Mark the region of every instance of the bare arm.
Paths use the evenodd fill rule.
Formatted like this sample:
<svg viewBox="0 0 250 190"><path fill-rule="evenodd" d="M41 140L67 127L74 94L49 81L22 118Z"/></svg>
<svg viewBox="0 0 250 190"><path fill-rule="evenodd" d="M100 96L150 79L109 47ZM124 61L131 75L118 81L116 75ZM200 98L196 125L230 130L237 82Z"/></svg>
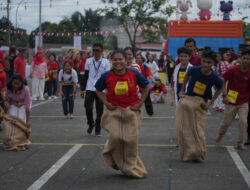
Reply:
<svg viewBox="0 0 250 190"><path fill-rule="evenodd" d="M62 96L63 95L62 88L62 82L59 82L59 91L58 96Z"/></svg>
<svg viewBox="0 0 250 190"><path fill-rule="evenodd" d="M25 109L26 115L26 123L29 128L31 124L30 121L30 110L29 109Z"/></svg>
<svg viewBox="0 0 250 190"><path fill-rule="evenodd" d="M228 104L229 103L227 97L226 98L227 90L227 80L223 79L223 85L222 89L223 97L223 102L224 104Z"/></svg>
<svg viewBox="0 0 250 190"><path fill-rule="evenodd" d="M111 110L115 109L115 106L106 100L106 97L104 93L100 91L96 90L96 93L98 97L104 104L107 108L107 109Z"/></svg>
<svg viewBox="0 0 250 190"><path fill-rule="evenodd" d="M143 104L145 100L148 95L150 87L149 86L148 84L142 91L141 98L140 97L140 102L137 104L133 106L131 106L131 109L137 111L135 110L140 110L140 109Z"/></svg>
<svg viewBox="0 0 250 190"><path fill-rule="evenodd" d="M182 86L181 90L178 95L179 95L180 98L184 96L185 95L185 91L188 80L189 82L190 76L189 77L188 73L186 73Z"/></svg>

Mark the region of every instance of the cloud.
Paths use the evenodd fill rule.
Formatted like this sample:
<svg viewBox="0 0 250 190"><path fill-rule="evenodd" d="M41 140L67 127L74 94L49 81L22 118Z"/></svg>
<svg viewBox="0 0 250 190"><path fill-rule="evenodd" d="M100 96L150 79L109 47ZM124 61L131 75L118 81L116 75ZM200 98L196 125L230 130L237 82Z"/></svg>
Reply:
<svg viewBox="0 0 250 190"><path fill-rule="evenodd" d="M69 17L76 11L80 11L84 16L84 9L90 9L88 8L95 9L105 7L105 5L99 0L90 0L92 1L83 0L52 0L52 7L50 7L50 0L42 0L42 22L48 21L58 23L65 17ZM39 7L38 1L28 0L23 0L19 7L18 12L18 26L27 29L28 32L30 32L39 26ZM249 0L233 0L234 4L234 9L231 13L231 20L241 20L245 16L249 15L250 10L249 8L250 4ZM221 15L223 14L219 11L220 2L219 0L213 0L213 6L211 10L212 14L211 20L222 20L222 16L218 16L217 17L218 12ZM16 9L18 4L21 0L12 0L11 3L10 20L15 26L16 20ZM192 20L198 18L198 14L199 10L197 7L197 0L191 0L193 5L193 6L190 10L192 13L188 15L189 19ZM7 15L6 10L1 10L1 3L0 5L0 17ZM176 5L176 0L169 0L170 5ZM176 19L176 15L174 12L170 19ZM2 3L3 8L7 3ZM250 16L247 20L247 22L250 22ZM80 3L77 6L77 1ZM25 1L26 3L26 10L25 7Z"/></svg>

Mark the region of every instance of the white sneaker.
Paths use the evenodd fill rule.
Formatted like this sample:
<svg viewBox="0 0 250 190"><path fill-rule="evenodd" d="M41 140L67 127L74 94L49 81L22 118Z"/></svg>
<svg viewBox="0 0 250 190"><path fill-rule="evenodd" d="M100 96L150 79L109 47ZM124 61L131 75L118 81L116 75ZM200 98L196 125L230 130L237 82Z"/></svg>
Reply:
<svg viewBox="0 0 250 190"><path fill-rule="evenodd" d="M36 101L37 99L37 97L32 97L32 100Z"/></svg>
<svg viewBox="0 0 250 190"><path fill-rule="evenodd" d="M208 109L207 114L207 115L211 116L212 114Z"/></svg>
<svg viewBox="0 0 250 190"><path fill-rule="evenodd" d="M50 96L49 95L48 100L51 100L52 98L52 96Z"/></svg>
<svg viewBox="0 0 250 190"><path fill-rule="evenodd" d="M52 99L57 99L58 97L54 95L53 94Z"/></svg>
<svg viewBox="0 0 250 190"><path fill-rule="evenodd" d="M44 97L40 97L39 100L44 101L45 100Z"/></svg>
<svg viewBox="0 0 250 190"><path fill-rule="evenodd" d="M239 120L239 116L240 115L236 114L234 119L237 120Z"/></svg>

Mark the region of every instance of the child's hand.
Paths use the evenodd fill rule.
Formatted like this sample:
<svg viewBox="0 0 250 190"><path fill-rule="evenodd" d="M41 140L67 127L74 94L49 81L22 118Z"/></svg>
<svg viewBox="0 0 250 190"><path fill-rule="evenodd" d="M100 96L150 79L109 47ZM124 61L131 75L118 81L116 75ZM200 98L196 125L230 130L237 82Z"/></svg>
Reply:
<svg viewBox="0 0 250 190"><path fill-rule="evenodd" d="M223 97L223 98L222 102L227 105L228 103L229 105L229 102L227 98L228 97Z"/></svg>
<svg viewBox="0 0 250 190"><path fill-rule="evenodd" d="M108 102L108 103L105 104L108 110L113 110L117 107L112 104Z"/></svg>
<svg viewBox="0 0 250 190"><path fill-rule="evenodd" d="M26 124L29 129L31 125L31 122L29 121L27 121Z"/></svg>
<svg viewBox="0 0 250 190"><path fill-rule="evenodd" d="M135 111L139 111L142 105L139 103L135 105L130 107L131 110Z"/></svg>
<svg viewBox="0 0 250 190"><path fill-rule="evenodd" d="M178 95L180 97L178 98L183 98L185 95L184 91L180 91Z"/></svg>
<svg viewBox="0 0 250 190"><path fill-rule="evenodd" d="M61 91L60 90L57 96L59 97L63 95L63 92Z"/></svg>

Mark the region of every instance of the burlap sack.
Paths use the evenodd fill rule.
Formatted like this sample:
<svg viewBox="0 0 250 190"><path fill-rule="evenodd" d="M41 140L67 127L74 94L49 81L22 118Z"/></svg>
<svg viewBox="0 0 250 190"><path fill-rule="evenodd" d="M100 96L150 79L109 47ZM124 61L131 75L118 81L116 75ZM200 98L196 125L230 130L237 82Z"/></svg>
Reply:
<svg viewBox="0 0 250 190"><path fill-rule="evenodd" d="M180 156L183 161L192 161L203 162L205 161L206 149L204 130L205 126L205 122L207 114L207 110L203 109L205 104L204 100L200 97L196 96L186 96L180 99L176 110L175 117L175 125L178 141Z"/></svg>
<svg viewBox="0 0 250 190"><path fill-rule="evenodd" d="M3 142L4 150L26 150L26 149L31 143L29 140L30 135L31 131L30 128L28 128L26 124L22 119L12 116L8 114L3 114L2 117L3 121L2 121L4 128L4 138Z"/></svg>
<svg viewBox="0 0 250 190"><path fill-rule="evenodd" d="M109 137L106 143L103 151L103 155L104 159L108 165L117 170L121 171L125 174L132 177L141 178L145 177L148 174L144 166L137 153L138 151L138 132L141 119L141 113L138 111L133 111L129 108L124 109L124 108L117 107L115 110L110 110L106 109L102 117L101 124L102 128L109 133Z"/></svg>

